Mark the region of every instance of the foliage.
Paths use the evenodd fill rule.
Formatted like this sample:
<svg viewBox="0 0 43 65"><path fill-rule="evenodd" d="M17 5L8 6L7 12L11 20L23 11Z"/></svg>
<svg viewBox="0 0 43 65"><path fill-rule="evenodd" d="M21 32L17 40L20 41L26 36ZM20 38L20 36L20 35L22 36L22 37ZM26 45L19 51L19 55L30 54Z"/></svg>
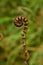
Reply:
<svg viewBox="0 0 43 65"><path fill-rule="evenodd" d="M24 53L22 49L23 45L22 47L21 40L21 33L23 29L23 27L21 27L19 28L15 26L13 22L14 22L15 17L20 15L25 16L28 18L29 26L28 24L27 38L26 37L27 41L27 49L30 51L27 53L30 53L29 64L30 65L43 65L42 60L43 62L43 51L41 51L43 48L41 50L41 44L43 47L42 43L43 45L43 0L0 0L0 35L2 35L2 37L0 41L0 65L25 65L24 62ZM36 61L39 60L40 62L40 63ZM40 52L39 50L40 47ZM32 51L31 49L32 47ZM38 51L37 49L38 47Z"/></svg>

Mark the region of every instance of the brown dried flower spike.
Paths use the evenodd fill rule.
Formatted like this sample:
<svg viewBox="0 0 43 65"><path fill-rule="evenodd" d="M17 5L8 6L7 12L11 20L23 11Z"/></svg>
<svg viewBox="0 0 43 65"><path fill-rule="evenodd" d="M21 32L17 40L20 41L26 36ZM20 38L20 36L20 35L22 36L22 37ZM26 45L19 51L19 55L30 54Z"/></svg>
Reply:
<svg viewBox="0 0 43 65"><path fill-rule="evenodd" d="M25 57L25 64L29 65L28 64L28 52L25 51L27 51L26 44L26 34L28 27L28 22L27 18L26 18L22 16L18 16L17 18L16 16L14 23L17 27L22 27L20 26L24 25L24 27L22 35L22 39L23 49Z"/></svg>
<svg viewBox="0 0 43 65"><path fill-rule="evenodd" d="M3 36L1 32L0 35L0 42L3 38Z"/></svg>

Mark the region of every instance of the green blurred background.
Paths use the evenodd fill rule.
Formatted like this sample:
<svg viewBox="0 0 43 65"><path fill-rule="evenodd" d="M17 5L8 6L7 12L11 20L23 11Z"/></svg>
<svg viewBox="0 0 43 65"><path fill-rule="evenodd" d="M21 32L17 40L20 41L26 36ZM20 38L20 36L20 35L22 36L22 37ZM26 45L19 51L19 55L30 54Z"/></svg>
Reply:
<svg viewBox="0 0 43 65"><path fill-rule="evenodd" d="M29 25L28 26L27 36L26 34L27 38L26 36L27 42L27 47L28 51L29 61L28 60L29 64L30 65L43 65L43 0L0 0L0 65L25 65L24 62L25 59L23 50L22 49L23 47L21 43L21 33L23 29L23 27L21 27L19 28L14 25L14 23L13 23L16 16L21 16L19 15L24 16L28 18Z"/></svg>

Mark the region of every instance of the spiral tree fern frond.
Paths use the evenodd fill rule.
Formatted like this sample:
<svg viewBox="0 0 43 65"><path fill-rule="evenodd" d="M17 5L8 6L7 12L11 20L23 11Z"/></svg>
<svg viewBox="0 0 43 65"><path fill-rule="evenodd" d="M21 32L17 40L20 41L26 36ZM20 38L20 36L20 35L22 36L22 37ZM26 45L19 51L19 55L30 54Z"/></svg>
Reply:
<svg viewBox="0 0 43 65"><path fill-rule="evenodd" d="M22 16L17 16L19 17L15 18L14 24L18 27L22 27L20 26L24 25L24 27L22 35L22 39L23 49L25 57L25 64L28 65L28 54L26 46L26 34L28 27L28 22L27 18L26 18Z"/></svg>

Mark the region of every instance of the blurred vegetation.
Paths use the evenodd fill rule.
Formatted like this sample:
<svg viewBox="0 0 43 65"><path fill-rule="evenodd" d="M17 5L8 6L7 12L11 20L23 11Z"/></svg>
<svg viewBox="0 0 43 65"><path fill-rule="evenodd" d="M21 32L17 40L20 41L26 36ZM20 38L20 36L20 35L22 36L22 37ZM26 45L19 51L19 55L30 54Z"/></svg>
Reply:
<svg viewBox="0 0 43 65"><path fill-rule="evenodd" d="M22 47L21 40L21 34L23 27L18 28L18 27L15 26L13 22L14 22L15 17L20 15L25 16L28 18L29 26L28 24L27 38L26 37L27 41L27 47L29 52L27 53L31 54L28 56L30 56L29 61L29 65L43 65L43 0L0 0L0 65L25 65L24 62L25 57L24 59L24 53L22 49L23 45Z"/></svg>

